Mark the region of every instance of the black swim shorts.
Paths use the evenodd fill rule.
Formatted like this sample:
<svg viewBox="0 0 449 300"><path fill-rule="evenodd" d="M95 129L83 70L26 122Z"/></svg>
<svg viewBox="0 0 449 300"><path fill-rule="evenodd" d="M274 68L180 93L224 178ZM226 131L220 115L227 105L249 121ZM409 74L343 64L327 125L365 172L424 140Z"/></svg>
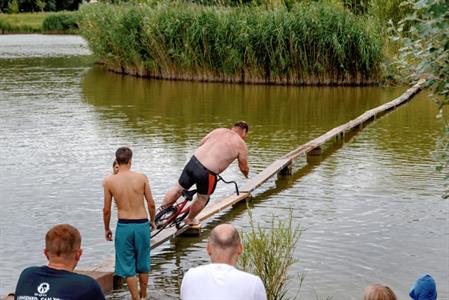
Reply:
<svg viewBox="0 0 449 300"><path fill-rule="evenodd" d="M214 191L216 187L217 179L217 175L213 172L209 170L201 164L195 156L192 157L185 167L178 181L183 188L187 190L194 184L196 183L197 193L203 195L211 195Z"/></svg>

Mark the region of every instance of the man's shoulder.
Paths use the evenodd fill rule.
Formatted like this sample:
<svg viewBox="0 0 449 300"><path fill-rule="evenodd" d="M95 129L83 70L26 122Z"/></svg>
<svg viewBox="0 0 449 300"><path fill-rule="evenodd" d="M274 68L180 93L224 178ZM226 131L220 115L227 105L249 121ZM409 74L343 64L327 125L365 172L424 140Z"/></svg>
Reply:
<svg viewBox="0 0 449 300"><path fill-rule="evenodd" d="M232 132L232 130L228 128L217 128L213 130L209 133L212 135L218 135L227 134L231 132Z"/></svg>
<svg viewBox="0 0 449 300"><path fill-rule="evenodd" d="M103 185L105 186L110 183L113 178L114 175L108 175L104 177L103 181Z"/></svg>
<svg viewBox="0 0 449 300"><path fill-rule="evenodd" d="M214 269L213 264L205 264L207 265L202 265L194 267L191 268L187 271L186 276L190 277L194 276L193 277L199 276L203 274L207 274L211 272L214 272Z"/></svg>
<svg viewBox="0 0 449 300"><path fill-rule="evenodd" d="M41 272L43 267L39 266L29 266L31 267L27 267L21 271L21 276L31 275L35 273Z"/></svg>
<svg viewBox="0 0 449 300"><path fill-rule="evenodd" d="M67 272L66 275L66 281L67 283L71 282L72 285L79 287L81 293L82 289L83 290L87 292L96 291L101 291L101 289L99 285L95 279L87 275L74 272Z"/></svg>
<svg viewBox="0 0 449 300"><path fill-rule="evenodd" d="M78 273L76 272L70 272L70 274L74 280L82 281L86 283L98 283L93 278L87 275Z"/></svg>
<svg viewBox="0 0 449 300"><path fill-rule="evenodd" d="M256 280L260 280L260 277L251 273L246 272L238 269L236 267L234 272L240 276L248 279Z"/></svg>
<svg viewBox="0 0 449 300"><path fill-rule="evenodd" d="M208 264L190 268L186 274L194 275L212 273L219 271L229 272L229 274L231 274L244 278L256 280L260 280L261 279L257 276L253 274L243 271L240 270L230 265L222 264L218 264L210 263L212 264Z"/></svg>

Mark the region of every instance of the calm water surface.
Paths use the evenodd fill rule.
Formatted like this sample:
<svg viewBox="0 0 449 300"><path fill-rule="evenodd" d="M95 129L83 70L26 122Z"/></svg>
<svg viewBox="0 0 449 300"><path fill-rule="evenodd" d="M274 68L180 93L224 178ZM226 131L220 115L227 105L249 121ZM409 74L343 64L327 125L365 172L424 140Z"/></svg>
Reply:
<svg viewBox="0 0 449 300"><path fill-rule="evenodd" d="M116 147L128 144L134 151L134 169L148 175L157 204L176 179L201 138L215 126L229 126L234 120L245 119L250 123L249 149L251 174L255 175L279 156L374 107L390 100L402 93L405 88L317 88L231 85L145 80L108 73L95 66L82 39L75 36L0 36L0 145L3 154L0 160L0 204L2 215L0 222L0 294L13 290L18 275L25 266L46 263L42 253L44 233L54 224L64 222L74 224L82 232L84 252L80 265L90 265L113 255L113 244L104 241L102 223L102 178L109 173ZM360 299L366 285L378 282L391 286L400 299L407 299L408 290L418 275L427 272L434 276L438 285L439 299L449 299L449 256L448 201L442 200L443 177L434 171L433 152L443 123L436 119L436 108L424 92L411 102L371 124L341 145L330 145L322 156L296 162L293 176L282 179L272 179L255 191L251 205L256 222L265 227L273 216L284 218L292 207L294 222L304 230L294 254L299 261L291 270L291 275L304 272L305 278L301 292L301 299L331 296L335 299ZM204 246L210 229L220 222L230 222L245 232L250 228L246 207L242 204L211 219L200 237L184 238L168 243L153 253L150 286L152 299L177 299L183 274L191 267L209 262ZM225 178L236 179L242 186L245 180L234 163L224 174ZM231 194L232 187L219 185L214 199ZM291 295L296 293L299 281L293 280L290 285ZM126 291L115 291L114 299L124 299Z"/></svg>

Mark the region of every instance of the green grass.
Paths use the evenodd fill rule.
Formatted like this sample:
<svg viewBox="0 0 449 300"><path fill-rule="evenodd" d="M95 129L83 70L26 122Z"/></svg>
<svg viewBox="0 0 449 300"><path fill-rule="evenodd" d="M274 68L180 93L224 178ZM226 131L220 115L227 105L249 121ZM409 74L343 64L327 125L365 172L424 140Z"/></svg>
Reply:
<svg viewBox="0 0 449 300"><path fill-rule="evenodd" d="M52 13L44 12L37 13L31 13L9 14L0 14L0 27L9 33L20 33L37 32L41 32L43 20ZM9 26L3 25L1 24L9 24Z"/></svg>
<svg viewBox="0 0 449 300"><path fill-rule="evenodd" d="M76 12L36 12L34 13L28 13L10 14L0 13L0 32L2 31L5 33L27 33L48 32L52 32L53 29L44 29L43 25L47 18L55 18L55 16L59 16L63 15L72 17L76 15ZM61 28L62 29L54 29L56 31L65 32L65 29Z"/></svg>

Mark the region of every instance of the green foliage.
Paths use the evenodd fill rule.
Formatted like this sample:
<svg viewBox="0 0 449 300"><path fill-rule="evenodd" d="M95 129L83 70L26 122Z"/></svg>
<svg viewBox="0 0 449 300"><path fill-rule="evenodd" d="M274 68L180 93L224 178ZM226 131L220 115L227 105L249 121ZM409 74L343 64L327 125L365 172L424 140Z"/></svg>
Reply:
<svg viewBox="0 0 449 300"><path fill-rule="evenodd" d="M139 5L126 4L118 5L101 4L84 6L80 11L81 15L80 30L88 41L93 52L102 61L115 67L130 69L156 77L167 78L293 84L361 84L376 81L380 75L380 64L382 60L382 39L377 28L362 18L357 18L338 6L321 3L305 3L295 4L290 10L285 7L269 9L261 7L215 7L176 2Z"/></svg>
<svg viewBox="0 0 449 300"><path fill-rule="evenodd" d="M19 13L19 5L18 0L13 0L8 3L8 13L10 13L14 14Z"/></svg>
<svg viewBox="0 0 449 300"><path fill-rule="evenodd" d="M372 16L377 19L380 24L385 28L388 28L387 24L391 23L396 26L402 19L412 12L411 6L407 4L404 0L371 0L368 10L368 14Z"/></svg>
<svg viewBox="0 0 449 300"><path fill-rule="evenodd" d="M78 25L77 26L78 18L77 12L67 12L55 13L42 12L38 13L0 14L0 32L7 33L28 33L51 32L73 33L77 31Z"/></svg>
<svg viewBox="0 0 449 300"><path fill-rule="evenodd" d="M14 9L14 13L19 12L34 12L46 10L47 11L59 11L66 10L70 11L77 10L82 2L82 0L0 0L0 12L12 12L8 9L11 5L15 5Z"/></svg>
<svg viewBox="0 0 449 300"><path fill-rule="evenodd" d="M245 271L255 274L261 278L267 291L267 298L271 300L286 299L287 293L287 283L293 278L288 273L289 268L297 262L293 255L301 234L300 228L293 225L292 220L292 210L290 210L288 217L284 220L273 216L268 230L259 225L255 225L250 211L250 216L251 232L243 234L242 240L244 247L243 253L238 260L239 267ZM300 286L304 276L300 276Z"/></svg>
<svg viewBox="0 0 449 300"><path fill-rule="evenodd" d="M43 0L36 0L36 5L41 12L43 12L46 6L46 2Z"/></svg>
<svg viewBox="0 0 449 300"><path fill-rule="evenodd" d="M10 32L12 27L10 23L3 18L2 18L0 14L0 33L5 33Z"/></svg>
<svg viewBox="0 0 449 300"><path fill-rule="evenodd" d="M400 22L396 38L401 44L399 63L399 67L410 80L416 80L423 77L428 79L428 85L433 86L435 99L443 114L443 107L449 104L449 2L445 0L421 0L409 2L413 8L413 13ZM449 179L449 136L440 142L442 146L440 158L441 163L440 170L445 170L447 175L446 179ZM446 127L445 133L449 135L449 127ZM446 192L445 197L449 197L449 192Z"/></svg>
<svg viewBox="0 0 449 300"><path fill-rule="evenodd" d="M77 21L78 23L77 15L74 13L58 13L56 14L52 14L45 18L42 25L42 30L46 32L73 32L77 30L78 26Z"/></svg>
<svg viewBox="0 0 449 300"><path fill-rule="evenodd" d="M0 14L0 31L4 33L32 33L41 31L41 26L44 15L39 15L39 16L27 14L20 13L20 14Z"/></svg>

